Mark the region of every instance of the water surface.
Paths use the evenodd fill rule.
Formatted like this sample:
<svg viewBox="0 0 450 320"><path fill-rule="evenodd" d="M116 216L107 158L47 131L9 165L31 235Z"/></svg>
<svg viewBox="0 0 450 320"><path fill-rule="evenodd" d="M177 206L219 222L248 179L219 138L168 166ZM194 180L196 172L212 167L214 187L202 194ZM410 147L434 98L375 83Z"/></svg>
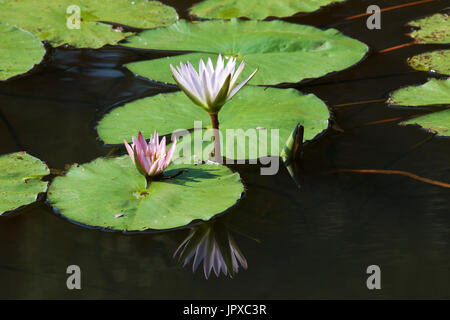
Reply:
<svg viewBox="0 0 450 320"><path fill-rule="evenodd" d="M207 281L200 270L194 274L189 267L182 268L171 256L190 231L180 230L158 234L127 235L88 229L71 223L54 213L43 200L21 211L19 215L0 219L0 298L242 298L450 298L450 191L396 175L324 174L335 169L392 169L408 171L429 178L450 182L450 139L431 138L431 134L415 126L401 127L395 121L375 124L371 122L422 113L421 109L391 108L381 102L342 107L336 105L365 100L385 99L391 91L403 86L424 83L430 75L410 69L405 62L407 57L444 46L423 45L409 47L381 55L376 51L412 41L404 34L411 30L403 25L408 21L437 12L445 7L443 0L382 14L382 30L367 30L365 18L343 22L345 17L364 12L373 1L350 0L317 12L284 19L289 22L309 24L324 28L333 27L368 44L372 50L365 60L349 69L323 78L291 85L306 93L313 93L327 103L340 130L332 129L305 149L303 186L298 190L284 167L277 176L260 176L258 166L246 165L234 166L247 185L247 194L237 207L218 219L232 236L248 261L248 270L242 270L233 278L211 276ZM45 161L53 168L63 169L66 164L87 162L110 152L98 139L94 128L97 121L114 105L171 90L165 87L136 77L121 65L129 62L161 57L163 53L117 47L106 47L98 50L50 49L43 64L31 75L0 83L0 154L24 150ZM66 287L66 267L72 264L80 265L82 272L82 291L69 291ZM366 287L366 267L373 264L380 265L382 272L382 291L369 291ZM185 18L192 1L165 0ZM376 2L381 8L405 2L380 0Z"/></svg>

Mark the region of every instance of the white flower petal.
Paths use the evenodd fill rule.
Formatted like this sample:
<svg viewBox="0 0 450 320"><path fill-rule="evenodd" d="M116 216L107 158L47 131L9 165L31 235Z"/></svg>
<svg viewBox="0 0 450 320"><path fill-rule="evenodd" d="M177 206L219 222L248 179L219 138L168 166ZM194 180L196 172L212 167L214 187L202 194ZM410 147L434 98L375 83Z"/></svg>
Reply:
<svg viewBox="0 0 450 320"><path fill-rule="evenodd" d="M196 72L192 75L190 68L183 65L181 65L182 67L180 71L182 74L184 71L184 77L177 73L172 66L171 66L176 82L181 86L184 91L189 91L190 94L195 97L195 99L199 101L200 104L205 105L206 101L203 91L202 87L198 78L198 75L193 67L191 68ZM197 74L197 78L195 77Z"/></svg>
<svg viewBox="0 0 450 320"><path fill-rule="evenodd" d="M207 105L210 106L211 106L213 101L210 88L210 80L209 82L207 78L207 74L206 69L202 75L203 87L206 99Z"/></svg>
<svg viewBox="0 0 450 320"><path fill-rule="evenodd" d="M209 76L214 72L214 68L212 62L210 58L208 58L207 65L208 76Z"/></svg>
<svg viewBox="0 0 450 320"><path fill-rule="evenodd" d="M206 68L206 67L202 59L200 59L199 66L199 75L203 74L203 72Z"/></svg>
<svg viewBox="0 0 450 320"><path fill-rule="evenodd" d="M243 60L236 71L237 58L233 57L229 57L223 58L222 54L218 54L215 69L211 58L208 58L206 63L200 58L198 72L189 61L185 64L181 63L175 68L171 65L173 76L179 86L193 102L201 106L209 112L218 112L224 103L233 97L254 75L256 71L240 84L236 87L237 81L244 68L245 64Z"/></svg>
<svg viewBox="0 0 450 320"><path fill-rule="evenodd" d="M190 83L198 98L204 102L206 101L204 92L202 86L201 80L199 75L190 62L188 62L188 68L189 72L188 72Z"/></svg>
<svg viewBox="0 0 450 320"><path fill-rule="evenodd" d="M244 68L245 64L245 63L243 60L240 65L234 74L231 81L230 85L230 89L233 89L240 75Z"/></svg>
<svg viewBox="0 0 450 320"><path fill-rule="evenodd" d="M229 100L252 78L258 70L257 68L249 77L233 89L230 94L228 98L228 100Z"/></svg>
<svg viewBox="0 0 450 320"><path fill-rule="evenodd" d="M224 68L224 62L222 58L221 54L219 54L218 59L216 65L215 71L216 73L220 73Z"/></svg>

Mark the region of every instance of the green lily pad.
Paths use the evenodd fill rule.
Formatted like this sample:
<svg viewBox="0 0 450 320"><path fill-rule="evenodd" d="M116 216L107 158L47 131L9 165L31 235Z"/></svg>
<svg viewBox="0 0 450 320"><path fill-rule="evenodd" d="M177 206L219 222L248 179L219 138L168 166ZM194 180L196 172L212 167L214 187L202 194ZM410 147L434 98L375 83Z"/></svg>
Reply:
<svg viewBox="0 0 450 320"><path fill-rule="evenodd" d="M1 0L0 20L4 23L17 26L30 32L40 39L48 41L54 46L68 44L78 48L88 47L93 48L98 48L108 44L114 44L133 34L115 30L109 25L101 22L109 22L137 28L152 28L170 25L178 19L176 10L157 1L137 0L79 0L75 1L71 0ZM80 23L79 28L69 28L67 24L68 19L73 22L74 10L67 14L67 8L73 5L78 6L80 10Z"/></svg>
<svg viewBox="0 0 450 320"><path fill-rule="evenodd" d="M0 80L6 80L17 75L24 73L32 69L34 65L39 63L45 54L45 50L41 41L28 32L15 27L0 24Z"/></svg>
<svg viewBox="0 0 450 320"><path fill-rule="evenodd" d="M388 103L392 105L405 106L423 106L442 105L450 103L450 79L440 80L436 79L432 79L422 85L416 86L409 86L398 90L392 93L391 97L389 98Z"/></svg>
<svg viewBox="0 0 450 320"><path fill-rule="evenodd" d="M415 118L399 123L402 125L419 125L423 128L430 131L437 133L437 135L442 136L450 136L450 110L447 109L442 111L436 112Z"/></svg>
<svg viewBox="0 0 450 320"><path fill-rule="evenodd" d="M122 144L124 139L130 140L132 136L136 136L137 132L141 131L144 136L148 137L153 134L156 129L161 136L169 134L179 129L188 129L193 128L193 121L197 120L201 121L205 124L209 124L210 120L208 113L198 106L194 105L181 91L174 93L160 94L150 97L133 101L122 106L114 109L103 118L98 124L97 129L100 138L107 144Z"/></svg>
<svg viewBox="0 0 450 320"><path fill-rule="evenodd" d="M321 30L310 26L293 24L281 21L247 21L236 19L229 21L219 20L191 23L181 20L169 27L145 31L128 39L123 45L136 48L182 51L192 51L196 53L132 63L125 65L136 74L157 81L169 83L175 83L171 76L169 65L190 61L197 67L200 58L206 59L211 56L214 61L219 53L229 56L234 56L239 60L245 60L246 66L241 77L245 78L258 67L259 70L251 81L252 84L271 85L286 82L297 82L303 79L319 77L331 72L342 70L355 64L364 57L368 49L366 45L356 40L347 37L335 29Z"/></svg>
<svg viewBox="0 0 450 320"><path fill-rule="evenodd" d="M172 164L165 172L168 176L183 172L173 178L157 181L153 181L146 190L146 178L139 174L128 156L123 156L118 158L100 158L84 165L72 167L64 177L57 177L50 186L48 196L50 203L57 208L62 215L75 222L90 226L125 231L140 231L148 229L167 229L183 226L197 219L207 220L231 207L239 200L244 189L238 173L234 173L225 166L217 165L206 165Z"/></svg>
<svg viewBox="0 0 450 320"><path fill-rule="evenodd" d="M329 112L327 107L322 101L312 94L305 95L294 89L279 89L247 86L238 93L223 107L219 114L220 129L226 145L227 129L242 129L244 133L251 128L250 134L256 134L257 141L267 141L267 150L258 150L257 157L263 157L267 155L278 156L296 124L301 123L305 129L304 136L306 140L311 140L328 127ZM194 121L202 121L201 127L210 128L210 118L207 112L192 103L182 91L174 93L162 94L128 103L113 110L102 119L97 128L100 137L106 144L120 144L125 139L130 140L138 131L142 131L145 136L149 136L156 128L162 136L183 129L188 130L194 128ZM223 155L230 159L246 159L253 158L256 146L237 144L237 137L233 147L227 148ZM279 129L278 146L278 152L272 152L271 137L275 138L270 129ZM178 149L182 150L182 141ZM204 147L211 143L206 141ZM186 143L187 138L182 140Z"/></svg>
<svg viewBox="0 0 450 320"><path fill-rule="evenodd" d="M441 50L437 51L429 52L418 55L408 59L408 64L415 69L421 71L431 71L446 75L450 74L450 50Z"/></svg>
<svg viewBox="0 0 450 320"><path fill-rule="evenodd" d="M450 43L450 27L449 29L450 22L448 14L441 14L439 13L425 18L409 22L408 25L419 29L409 34L417 43L426 44Z"/></svg>
<svg viewBox="0 0 450 320"><path fill-rule="evenodd" d="M40 179L50 173L48 167L40 160L24 152L19 152L0 156L0 215L36 201L38 194L47 190L47 183Z"/></svg>
<svg viewBox="0 0 450 320"><path fill-rule="evenodd" d="M346 0L343 0L265 0L263 6L260 0L207 0L199 3L190 8L190 13L201 18L218 19L228 19L236 17L247 17L251 19L264 19L270 16L283 17L287 17L300 12L312 12L318 10L320 7L325 6L331 3L342 2Z"/></svg>
<svg viewBox="0 0 450 320"><path fill-rule="evenodd" d="M389 101L391 104L407 106L427 106L440 105L445 106L450 104L450 77L449 79L443 80L432 79L423 85L417 86L412 86L400 89L393 93ZM425 129L436 133L441 136L450 136L450 110L447 109L418 117L399 123L402 125L419 125Z"/></svg>

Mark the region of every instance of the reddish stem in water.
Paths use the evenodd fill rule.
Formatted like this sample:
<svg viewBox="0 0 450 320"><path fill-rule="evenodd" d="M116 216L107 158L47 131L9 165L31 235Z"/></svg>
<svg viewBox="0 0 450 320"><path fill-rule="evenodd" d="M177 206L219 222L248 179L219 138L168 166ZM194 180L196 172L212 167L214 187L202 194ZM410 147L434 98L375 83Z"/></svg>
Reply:
<svg viewBox="0 0 450 320"><path fill-rule="evenodd" d="M221 155L220 144L219 122L217 113L210 113L212 128L214 131L214 137L213 135L214 143L214 161L219 163L222 161L220 161L222 157Z"/></svg>
<svg viewBox="0 0 450 320"><path fill-rule="evenodd" d="M331 107L337 108L341 107L357 105L373 103L385 102L387 100L385 99L373 99L375 100L370 100L360 101L348 103L334 105Z"/></svg>
<svg viewBox="0 0 450 320"><path fill-rule="evenodd" d="M387 170L365 169L338 169L332 171L326 172L329 173L346 173L344 172L353 173L361 173L384 174L393 174L406 176L415 180L416 180L433 185L438 186L445 188L450 188L450 184L443 182L422 177L409 172L398 170Z"/></svg>
<svg viewBox="0 0 450 320"><path fill-rule="evenodd" d="M385 49L379 51L378 53L384 53L394 51L402 48L411 46L417 44L417 42L415 41L412 42L400 45Z"/></svg>
<svg viewBox="0 0 450 320"><path fill-rule="evenodd" d="M438 1L436 0L423 0L419 1L411 2L405 4L393 6L391 7L381 9L380 12L385 12L398 9L417 5L426 3L431 2ZM364 13L348 17L343 20L350 20L359 18L371 15L374 14L371 12L369 13Z"/></svg>

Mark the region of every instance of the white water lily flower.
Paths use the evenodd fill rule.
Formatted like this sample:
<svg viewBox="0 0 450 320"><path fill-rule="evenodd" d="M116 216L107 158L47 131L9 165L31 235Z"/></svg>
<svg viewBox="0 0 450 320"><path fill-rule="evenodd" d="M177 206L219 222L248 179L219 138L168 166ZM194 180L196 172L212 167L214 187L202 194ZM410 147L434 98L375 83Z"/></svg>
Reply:
<svg viewBox="0 0 450 320"><path fill-rule="evenodd" d="M219 54L215 70L209 57L206 66L201 58L198 73L189 61L185 65L180 61L180 65L175 68L171 65L170 66L173 73L173 77L179 86L194 103L202 107L209 113L214 114L218 112L224 104L232 98L254 75L259 70L257 69L246 79L236 86L238 78L245 66L244 60L235 71L236 59L230 56L226 65L224 60L220 54Z"/></svg>

